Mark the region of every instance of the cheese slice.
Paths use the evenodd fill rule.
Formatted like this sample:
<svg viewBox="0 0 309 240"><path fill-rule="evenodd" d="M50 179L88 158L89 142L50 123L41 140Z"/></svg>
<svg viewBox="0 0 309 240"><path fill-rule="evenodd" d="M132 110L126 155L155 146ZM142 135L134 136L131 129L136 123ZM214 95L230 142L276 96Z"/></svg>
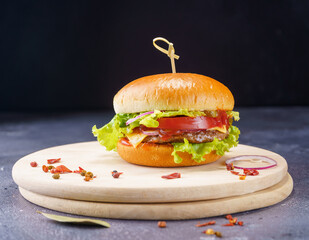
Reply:
<svg viewBox="0 0 309 240"><path fill-rule="evenodd" d="M127 134L126 136L129 140L130 142L133 146L135 148L148 136L142 133L130 133L132 134Z"/></svg>
<svg viewBox="0 0 309 240"><path fill-rule="evenodd" d="M227 132L226 126L224 124L222 128L218 127L214 127L207 130L216 130L220 132L225 133Z"/></svg>
<svg viewBox="0 0 309 240"><path fill-rule="evenodd" d="M132 134L127 134L126 136L129 140L130 142L133 146L135 148L149 135L146 135L142 133L130 133ZM228 132L227 131L225 124L224 126L220 128L221 127L214 127L207 130L216 130L220 132L224 133Z"/></svg>

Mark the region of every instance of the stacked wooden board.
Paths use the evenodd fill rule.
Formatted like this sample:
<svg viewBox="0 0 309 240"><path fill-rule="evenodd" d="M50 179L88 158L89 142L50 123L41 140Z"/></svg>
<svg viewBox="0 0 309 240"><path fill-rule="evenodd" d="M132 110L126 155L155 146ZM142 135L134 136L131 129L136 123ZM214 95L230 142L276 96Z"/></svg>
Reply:
<svg viewBox="0 0 309 240"><path fill-rule="evenodd" d="M13 168L13 177L19 188L22 195L31 202L50 209L74 214L108 218L135 219L185 219L200 218L251 210L273 205L285 199L291 192L293 188L293 181L287 171L287 164L284 158L277 154L263 149L244 145L239 145L216 162L200 166L176 168L157 168L134 165L126 162L120 158L116 152L108 152L97 142L84 142L45 149L28 155L17 161ZM262 155L270 157L276 160L278 165L272 168L261 170L258 176L247 176L245 180L240 180L238 176L232 174L226 170L225 163L226 159L241 155ZM76 170L79 166L91 172L97 177L87 183L80 174L74 173L61 174L60 179L53 179L51 173L42 172L42 165L47 165L47 159L61 158L60 162L53 165L64 165L72 170ZM175 172L181 173L181 178L168 180L160 177ZM241 162L247 167L267 165L267 163L252 161ZM123 173L118 179L112 178L111 173L114 169ZM34 161L38 163L38 167L31 167L29 163Z"/></svg>

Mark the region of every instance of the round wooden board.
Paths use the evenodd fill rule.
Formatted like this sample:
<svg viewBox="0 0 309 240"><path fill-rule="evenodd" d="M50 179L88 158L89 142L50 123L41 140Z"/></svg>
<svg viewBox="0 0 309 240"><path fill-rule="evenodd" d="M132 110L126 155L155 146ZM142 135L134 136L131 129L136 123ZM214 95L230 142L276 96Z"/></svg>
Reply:
<svg viewBox="0 0 309 240"><path fill-rule="evenodd" d="M263 149L244 145L240 145L229 152L216 162L200 166L176 168L159 168L140 166L128 163L120 158L116 152L108 152L97 142L85 142L54 147L42 150L23 157L14 165L12 174L15 182L23 189L36 193L47 196L77 200L107 202L141 203L154 202L158 203L167 202L178 202L214 199L243 195L271 187L281 181L287 172L287 164L284 158L277 154ZM260 171L259 176L247 176L246 180L242 181L236 176L227 171L225 167L225 160L233 156L250 154L263 155L274 158L279 164L275 167ZM53 179L50 173L43 173L41 166L47 163L47 159L61 157L61 162L53 165L63 164L72 170L78 169L78 165L98 176L93 181L87 182L78 174L62 174L59 180ZM162 179L160 176L180 171L182 178L170 180ZM125 173L115 180L110 173L115 169ZM30 165L31 161L36 161L39 165L33 169ZM255 166L259 163L250 163Z"/></svg>
<svg viewBox="0 0 309 240"><path fill-rule="evenodd" d="M283 200L289 196L293 188L293 181L290 175L286 174L282 181L272 187L256 192L240 196L239 196L210 200L190 202L174 203L131 203L127 204L123 203L111 203L91 202L63 199L46 196L34 193L20 188L21 195L31 202L44 207L58 211L80 215L107 218L132 219L159 220L175 220L190 219L210 217L256 209L273 205Z"/></svg>

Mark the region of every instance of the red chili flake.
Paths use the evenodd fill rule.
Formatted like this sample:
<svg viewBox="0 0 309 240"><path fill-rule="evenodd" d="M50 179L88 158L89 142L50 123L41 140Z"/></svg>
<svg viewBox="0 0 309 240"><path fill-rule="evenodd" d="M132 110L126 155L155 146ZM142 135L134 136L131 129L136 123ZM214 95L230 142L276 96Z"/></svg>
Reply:
<svg viewBox="0 0 309 240"><path fill-rule="evenodd" d="M161 178L166 179L172 179L181 178L181 174L176 172L177 173L173 173L168 175L161 176Z"/></svg>
<svg viewBox="0 0 309 240"><path fill-rule="evenodd" d="M80 174L84 169L80 167L79 166L79 170L74 170L73 173L79 173Z"/></svg>
<svg viewBox="0 0 309 240"><path fill-rule="evenodd" d="M57 167L52 169L51 172L52 173L57 173L61 174L66 173L71 173L72 171L65 166L63 165L59 165L61 166L57 166Z"/></svg>
<svg viewBox="0 0 309 240"><path fill-rule="evenodd" d="M238 225L243 226L243 221L238 221Z"/></svg>
<svg viewBox="0 0 309 240"><path fill-rule="evenodd" d="M234 224L232 223L228 223L226 224L221 225L223 226L234 226Z"/></svg>
<svg viewBox="0 0 309 240"><path fill-rule="evenodd" d="M227 166L226 167L228 171L234 170L234 168L233 163L229 163L225 165Z"/></svg>
<svg viewBox="0 0 309 240"><path fill-rule="evenodd" d="M243 171L245 175L249 175L254 176L259 175L259 172L255 169L243 169Z"/></svg>
<svg viewBox="0 0 309 240"><path fill-rule="evenodd" d="M45 164L44 166L43 164L42 169L44 172L48 172L48 168Z"/></svg>
<svg viewBox="0 0 309 240"><path fill-rule="evenodd" d="M239 178L241 180L245 180L246 176L247 175L240 175Z"/></svg>
<svg viewBox="0 0 309 240"><path fill-rule="evenodd" d="M230 221L228 222L235 224L237 223L237 218L236 217L228 220Z"/></svg>
<svg viewBox="0 0 309 240"><path fill-rule="evenodd" d="M199 224L197 224L196 227L201 227L210 225L214 225L216 222L217 221L210 221L205 223Z"/></svg>
<svg viewBox="0 0 309 240"><path fill-rule="evenodd" d="M115 170L112 172L111 173L114 179L115 178L119 178L120 175L124 173L123 172L119 172L116 170Z"/></svg>
<svg viewBox="0 0 309 240"><path fill-rule="evenodd" d="M230 215L226 215L225 218L229 220L233 218L232 215L228 214Z"/></svg>
<svg viewBox="0 0 309 240"><path fill-rule="evenodd" d="M56 159L48 159L47 162L49 164L53 164L58 162L62 159L60 158Z"/></svg>
<svg viewBox="0 0 309 240"><path fill-rule="evenodd" d="M164 221L159 221L158 223L158 227L161 228L165 228L166 226L166 222Z"/></svg>
<svg viewBox="0 0 309 240"><path fill-rule="evenodd" d="M230 171L231 173L235 175L239 175L239 172L234 171Z"/></svg>
<svg viewBox="0 0 309 240"><path fill-rule="evenodd" d="M38 163L37 165L37 162L32 162L30 163L31 167L37 167Z"/></svg>

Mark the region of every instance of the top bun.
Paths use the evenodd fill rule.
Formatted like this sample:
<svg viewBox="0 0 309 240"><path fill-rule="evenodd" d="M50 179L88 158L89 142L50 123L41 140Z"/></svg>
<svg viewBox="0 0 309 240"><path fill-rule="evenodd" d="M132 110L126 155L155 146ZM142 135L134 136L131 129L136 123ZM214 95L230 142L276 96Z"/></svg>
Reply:
<svg viewBox="0 0 309 240"><path fill-rule="evenodd" d="M166 74L151 75L134 80L125 86L115 95L113 103L114 107L116 113L133 113L157 110L176 110L183 109L203 111L204 110L224 110L226 111L233 110L234 104L234 99L232 94L226 86L215 80L209 77L197 74L187 73L168 73Z"/></svg>

